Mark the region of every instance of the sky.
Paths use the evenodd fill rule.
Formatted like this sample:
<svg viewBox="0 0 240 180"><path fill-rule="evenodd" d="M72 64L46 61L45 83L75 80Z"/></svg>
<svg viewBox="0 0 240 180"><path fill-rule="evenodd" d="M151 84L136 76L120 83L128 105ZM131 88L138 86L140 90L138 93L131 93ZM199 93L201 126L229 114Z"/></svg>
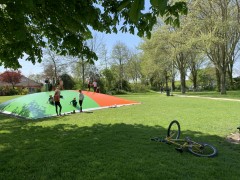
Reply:
<svg viewBox="0 0 240 180"><path fill-rule="evenodd" d="M113 46L118 42L121 42L128 46L130 49L134 49L138 46L141 41L141 38L136 35L133 35L129 33L120 33L120 32L117 34L105 34L99 33L100 36L103 36L103 40L106 45L106 47L109 53L111 51ZM22 74L28 77L33 74L39 74L43 72L43 68L42 64L38 63L37 63L34 65L30 62L23 59L20 59L19 61L22 67L22 68L18 69L22 72ZM3 66L0 66L0 73L4 72L6 69L5 70ZM94 33L93 34L94 36Z"/></svg>

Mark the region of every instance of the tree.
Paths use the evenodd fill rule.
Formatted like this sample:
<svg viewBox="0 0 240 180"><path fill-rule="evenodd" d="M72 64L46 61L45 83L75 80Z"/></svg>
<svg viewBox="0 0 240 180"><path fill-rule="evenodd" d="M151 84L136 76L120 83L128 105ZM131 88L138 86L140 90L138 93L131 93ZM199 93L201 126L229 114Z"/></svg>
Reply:
<svg viewBox="0 0 240 180"><path fill-rule="evenodd" d="M84 88L85 80L85 67L89 66L88 72L86 72L86 76L88 76L88 79L92 81L100 79L99 78L99 76L98 69L94 63L89 63L92 61L87 60L83 61L83 55L82 57L82 64L81 62L82 68L82 76L83 86ZM103 36L98 36L96 33L93 38L88 41L87 43L91 50L98 54L100 53L101 46L103 42Z"/></svg>
<svg viewBox="0 0 240 180"><path fill-rule="evenodd" d="M56 85L56 81L57 81L59 76L67 69L67 65L64 63L62 63L62 59L64 59L64 57L57 54L56 52L52 51L48 48L44 51L45 53L43 65L44 72L43 70L43 76L45 76L45 80L46 79L50 78L52 81L53 85Z"/></svg>
<svg viewBox="0 0 240 180"><path fill-rule="evenodd" d="M190 77L190 79L193 83L193 90L196 91L197 89L198 83L197 85L198 80L197 82L198 77L198 73L202 65L205 61L205 59L198 54L193 52L194 53L190 53L188 61L188 66L190 70L190 74L191 72L189 79Z"/></svg>
<svg viewBox="0 0 240 180"><path fill-rule="evenodd" d="M115 33L119 30L125 32L135 33L136 28L139 36L150 36L153 25L157 22L157 16L164 16L166 23L171 23L179 26L179 15L187 13L186 3L182 2L170 3L173 1L167 0L151 0L149 9L144 10L145 0L132 0L110 1L92 0L94 1L78 0L60 0L56 1L44 0L10 0L4 0L0 2L0 17L1 21L0 32L0 65L17 69L21 66L17 60L26 54L28 60L34 64L42 61L42 48L49 44L50 49L55 51L61 55L70 55L79 57L83 55L91 62L97 59L96 55L91 49L84 45L85 41L92 38L91 29L107 33ZM120 21L123 22L119 29L117 28Z"/></svg>
<svg viewBox="0 0 240 180"><path fill-rule="evenodd" d="M126 65L126 76L135 83L137 83L141 78L141 62L137 54L138 53L131 53L130 56L130 58Z"/></svg>
<svg viewBox="0 0 240 180"><path fill-rule="evenodd" d="M110 91L113 87L114 80L115 80L113 71L109 70L111 69L105 68L107 69L102 70L102 74L105 79L105 86L107 91Z"/></svg>
<svg viewBox="0 0 240 180"><path fill-rule="evenodd" d="M108 62L109 64L108 60L109 62L108 52L106 48L106 44L102 43L100 50L100 61L101 59L100 63L103 68L101 69L105 69L109 68L109 66Z"/></svg>
<svg viewBox="0 0 240 180"><path fill-rule="evenodd" d="M170 75L172 71L172 60L170 56L171 51L170 53L171 48L167 42L168 36L169 31L164 28L156 27L156 29L153 33L152 38L150 40L146 39L145 40L140 46L140 47L143 51L143 53L141 59L141 64L142 72L145 77L146 81L149 81L152 87L159 90L159 89L165 85L166 89L170 89L168 84Z"/></svg>
<svg viewBox="0 0 240 180"><path fill-rule="evenodd" d="M81 53L80 58L72 57L69 58L72 60L72 67L75 75L79 77L80 77L81 85L82 88L85 88L86 79L88 79L92 81L95 79L98 79L98 71L94 63L90 63L94 60L90 60L85 57L83 53L82 55ZM104 38L98 36L96 33L93 38L86 42L84 44L85 47L90 47L90 49L96 53L100 53L98 52L102 43L102 39Z"/></svg>
<svg viewBox="0 0 240 180"><path fill-rule="evenodd" d="M119 42L118 43L117 42L113 48L112 53L113 64L117 65L119 70L118 69L119 77L118 81L119 83L119 89L122 89L123 85L124 73L124 67L126 63L127 63L130 58L129 50L127 46L123 43Z"/></svg>
<svg viewBox="0 0 240 180"><path fill-rule="evenodd" d="M70 90L73 89L75 83L74 82L71 76L67 74L63 74L60 76L62 80L64 85L64 89L66 90Z"/></svg>
<svg viewBox="0 0 240 180"><path fill-rule="evenodd" d="M154 69L161 72L161 76L163 76L165 80L164 81L168 90L168 83L170 75L172 76L172 89L174 89L174 81L175 73L174 69L178 70L180 74L181 86L181 92L184 93L186 92L186 74L188 66L187 64L188 56L191 51L191 46L188 46L187 42L188 42L190 38L188 34L181 28L174 28L170 26L163 25L157 28L153 33L153 38L148 41L144 52L148 54L147 58L153 62L152 69L150 66L150 72ZM156 77L156 72L155 75Z"/></svg>
<svg viewBox="0 0 240 180"><path fill-rule="evenodd" d="M216 80L215 71L214 67L210 67L212 66L208 67L207 67L203 69L200 69L198 72L198 83L199 85L202 89L213 90L216 85Z"/></svg>
<svg viewBox="0 0 240 180"><path fill-rule="evenodd" d="M14 86L21 81L22 75L21 76L21 71L17 70L19 71L10 70L9 71L5 71L5 72L1 74L1 80L4 82L12 84L12 88L14 89Z"/></svg>
<svg viewBox="0 0 240 180"><path fill-rule="evenodd" d="M44 75L41 74L30 74L29 73L28 78L38 83L43 83L46 78L42 76Z"/></svg>
<svg viewBox="0 0 240 180"><path fill-rule="evenodd" d="M196 0L189 8L194 10L192 12L191 9L188 18L190 18L192 22L188 24L193 27L193 26L198 28L194 29L196 37L198 37L198 41L201 42L202 49L214 65L216 69L217 82L219 82L220 94L226 94L226 79L227 71L232 74L232 69L234 61L235 61L237 44L238 44L240 37L240 31L239 27L240 23L239 19L240 15L240 2L236 0L214 0L210 1L206 0ZM228 76L232 79L231 75Z"/></svg>

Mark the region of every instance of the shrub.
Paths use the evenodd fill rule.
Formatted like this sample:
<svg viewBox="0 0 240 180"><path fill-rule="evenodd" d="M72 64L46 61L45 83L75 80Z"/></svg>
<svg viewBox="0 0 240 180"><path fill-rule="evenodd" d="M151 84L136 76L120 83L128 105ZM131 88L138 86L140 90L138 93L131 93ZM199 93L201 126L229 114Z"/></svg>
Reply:
<svg viewBox="0 0 240 180"><path fill-rule="evenodd" d="M119 92L120 90L123 91L121 90L125 91L129 91L130 92L131 91L131 87L128 81L124 80L122 80L122 89L118 90ZM120 87L121 81L117 81L115 84L114 89L119 89Z"/></svg>
<svg viewBox="0 0 240 180"><path fill-rule="evenodd" d="M18 89L12 88L11 88L7 91L7 95L18 95L19 93Z"/></svg>
<svg viewBox="0 0 240 180"><path fill-rule="evenodd" d="M149 91L148 87L145 85L139 83L137 84L131 84L131 92L138 93L143 92L141 93L148 92Z"/></svg>
<svg viewBox="0 0 240 180"><path fill-rule="evenodd" d="M18 92L19 95L25 95L29 93L29 90L26 88L22 89L19 89Z"/></svg>

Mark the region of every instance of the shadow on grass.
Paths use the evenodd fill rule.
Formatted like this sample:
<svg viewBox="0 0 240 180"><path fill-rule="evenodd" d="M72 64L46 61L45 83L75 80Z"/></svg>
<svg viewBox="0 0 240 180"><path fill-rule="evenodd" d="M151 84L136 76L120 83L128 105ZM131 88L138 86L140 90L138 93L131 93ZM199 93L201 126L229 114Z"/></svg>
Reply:
<svg viewBox="0 0 240 180"><path fill-rule="evenodd" d="M2 104L0 104L0 112L4 112L5 111L11 113L12 116L21 118L30 119L43 118L50 115L52 114L47 113L46 108L48 107L41 106L35 101L34 101L27 103L23 103L22 106L17 106L12 103L13 99ZM11 108L11 106L13 107L15 108Z"/></svg>
<svg viewBox="0 0 240 180"><path fill-rule="evenodd" d="M69 125L61 124L56 126L50 127L31 126L32 121L27 122L22 120L22 127L15 121L2 126L0 136L0 175L1 179L190 179L194 178L201 179L237 179L240 175L239 168L240 146L228 143L222 137L206 135L200 132L184 131L182 136L189 136L201 141L208 142L216 146L219 152L218 156L214 158L202 158L194 156L187 152L180 153L174 150L174 146L150 141L150 137L160 136L165 137L167 130L160 126L151 127L138 124L134 125L126 124L114 124L110 125L96 124L90 127L79 127L76 125ZM9 131L3 131L8 128Z"/></svg>

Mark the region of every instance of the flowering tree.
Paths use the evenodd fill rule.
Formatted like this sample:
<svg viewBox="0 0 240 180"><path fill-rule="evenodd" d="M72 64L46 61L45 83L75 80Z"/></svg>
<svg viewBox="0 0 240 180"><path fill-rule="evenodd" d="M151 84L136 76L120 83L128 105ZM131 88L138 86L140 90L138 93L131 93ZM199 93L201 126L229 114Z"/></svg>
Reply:
<svg viewBox="0 0 240 180"><path fill-rule="evenodd" d="M1 81L12 84L13 89L15 85L20 82L22 75L21 76L21 71L17 70L18 71L9 70L11 71L6 71L0 75Z"/></svg>

